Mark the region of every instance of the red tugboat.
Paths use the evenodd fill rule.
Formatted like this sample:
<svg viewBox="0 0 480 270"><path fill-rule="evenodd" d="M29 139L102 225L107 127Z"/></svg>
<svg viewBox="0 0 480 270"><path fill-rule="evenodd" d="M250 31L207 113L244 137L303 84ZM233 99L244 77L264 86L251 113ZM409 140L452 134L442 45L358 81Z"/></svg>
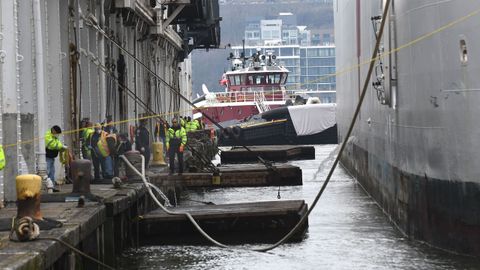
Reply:
<svg viewBox="0 0 480 270"><path fill-rule="evenodd" d="M288 91L284 88L287 81L289 70L276 64L276 56L270 52L264 55L258 52L246 61L245 58L235 58L231 54L232 64L232 70L225 73L222 78L220 84L226 87L226 92L210 92L204 87L204 96L194 101L195 105L201 109L201 113L210 117L215 121L219 123L229 125L239 121L243 121L253 116L285 105L286 101L291 99L295 91ZM204 116L202 119L206 125L211 127L212 123ZM194 114L199 112L194 110Z"/></svg>
<svg viewBox="0 0 480 270"><path fill-rule="evenodd" d="M194 112L194 117L202 115L207 128L216 128L205 116L206 114L225 129L216 131L220 146L233 146L239 143L246 145L316 144L337 143L337 129L335 119L335 104L320 104L320 100L314 97L302 98L299 91L287 91L285 87L289 71L285 68L276 64L276 56L269 52L265 56L258 52L249 58L248 64L241 58L230 56L232 60L232 70L224 74L220 84L226 86L226 92L218 93L209 92L204 85L203 90L205 95L193 102L200 109Z"/></svg>

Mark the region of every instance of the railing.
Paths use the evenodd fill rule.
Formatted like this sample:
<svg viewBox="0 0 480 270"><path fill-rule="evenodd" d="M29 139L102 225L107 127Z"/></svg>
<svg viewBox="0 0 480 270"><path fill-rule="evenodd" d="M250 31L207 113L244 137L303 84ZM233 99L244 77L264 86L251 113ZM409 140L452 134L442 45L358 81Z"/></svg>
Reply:
<svg viewBox="0 0 480 270"><path fill-rule="evenodd" d="M265 102L265 96L263 91L259 92L255 92L254 96L255 100L255 103L259 112L262 113L270 110L270 108Z"/></svg>
<svg viewBox="0 0 480 270"><path fill-rule="evenodd" d="M229 103L246 102L250 102L257 103L258 98L261 98L263 103L268 102L285 102L294 98L299 95L308 94L333 93L336 91L321 91L289 90L277 90L263 91L259 90L257 91L243 91L221 92L215 92L215 99L209 101L213 103Z"/></svg>

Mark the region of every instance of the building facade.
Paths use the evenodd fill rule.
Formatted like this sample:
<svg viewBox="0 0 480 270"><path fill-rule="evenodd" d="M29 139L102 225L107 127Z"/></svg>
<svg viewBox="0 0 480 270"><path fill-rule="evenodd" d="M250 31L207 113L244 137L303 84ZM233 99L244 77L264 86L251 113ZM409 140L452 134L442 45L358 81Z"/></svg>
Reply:
<svg viewBox="0 0 480 270"><path fill-rule="evenodd" d="M330 30L316 30L312 32L305 26L298 26L296 16L289 12L279 14L277 19L265 20L259 19L250 21L245 30L245 57L250 57L260 49L262 54L272 53L277 56L277 63L285 67L290 71L286 87L290 90L301 90L321 92L319 96L323 102L328 103L336 102L335 51L335 45L333 45L333 35ZM243 48L239 46L233 47L234 53L237 57L241 56Z"/></svg>
<svg viewBox="0 0 480 270"><path fill-rule="evenodd" d="M4 146L7 165L0 175L0 201L16 201L15 177L20 174L46 174L44 133L54 125L59 125L65 131L62 139L77 158L80 158L80 123L82 119L100 123L110 116L119 123L116 128L127 134L138 123L137 119L146 115L159 115L168 120L176 114L187 114L189 109L178 93L191 98L191 63L188 55L192 49L208 47L212 48L219 45L219 37L211 33L219 33L218 1L210 1L204 12L195 11L196 5L183 5L180 13L173 12L180 6L166 4L160 6L159 1L139 0L61 0L0 0L0 144ZM186 25L197 30L191 35L180 30ZM57 163L57 179L63 179L63 171ZM190 12L197 14L194 24L188 21ZM197 40L206 40L204 44Z"/></svg>

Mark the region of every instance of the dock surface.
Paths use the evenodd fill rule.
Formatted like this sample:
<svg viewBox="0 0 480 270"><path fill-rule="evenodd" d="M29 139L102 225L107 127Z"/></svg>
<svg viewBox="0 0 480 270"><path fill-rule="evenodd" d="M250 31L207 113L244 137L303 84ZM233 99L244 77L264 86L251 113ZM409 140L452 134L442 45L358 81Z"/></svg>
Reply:
<svg viewBox="0 0 480 270"><path fill-rule="evenodd" d="M62 227L49 230L41 230L40 237L54 237L65 241L74 246L79 246L86 253L105 262L110 265L114 265L115 253L120 252L124 247L129 246L135 232L135 224L131 222L137 215L146 211L145 198L145 189L140 184L129 184L120 189L115 189L110 185L91 185L91 191L98 201L87 201L84 207L77 207L76 196L70 194L72 185L62 185L60 193L42 195L41 211L44 218L54 219L63 223ZM69 250L59 242L48 240L38 240L27 242L14 242L9 240L9 226L4 226L10 223L17 211L15 204L11 204L0 210L0 269L46 269L50 268L61 269L68 269L70 263ZM82 258L77 258L77 262L87 268L97 266L89 261Z"/></svg>
<svg viewBox="0 0 480 270"><path fill-rule="evenodd" d="M189 206L182 206L168 209L174 212L189 212L193 217L207 233L227 243L237 244L242 243L268 242L277 241L294 227L309 208L303 200L294 201L272 201L215 205ZM160 210L156 210L142 217L140 223L141 243L156 244L203 243L207 243L195 229L185 216L170 215ZM301 240L308 226L308 222L306 222L292 240Z"/></svg>
<svg viewBox="0 0 480 270"><path fill-rule="evenodd" d="M281 162L285 162L291 160L298 160L302 159L306 160L315 159L315 148L312 146L297 146L283 145L281 146L251 146L248 148L252 151L249 151L243 148L235 148L231 150L223 151L221 153L221 160L222 164L237 163L241 163L258 162L258 156L270 161Z"/></svg>

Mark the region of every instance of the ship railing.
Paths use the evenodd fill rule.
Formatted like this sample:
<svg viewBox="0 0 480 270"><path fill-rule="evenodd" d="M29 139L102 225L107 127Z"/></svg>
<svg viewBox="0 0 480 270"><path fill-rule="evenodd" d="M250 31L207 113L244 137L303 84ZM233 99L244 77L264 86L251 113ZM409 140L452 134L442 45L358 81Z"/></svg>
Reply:
<svg viewBox="0 0 480 270"><path fill-rule="evenodd" d="M261 92L255 92L255 103L258 110L261 113L265 112L270 110L270 106L269 106L265 103L266 99L263 91Z"/></svg>
<svg viewBox="0 0 480 270"><path fill-rule="evenodd" d="M243 91L221 92L216 92L215 94L216 98L214 102L217 103L230 103L247 102L251 102L255 103L260 94L262 97L263 102L285 102L290 99L295 99L296 96L301 95L301 96L308 95L327 93L335 93L335 91L320 91L298 90L270 90L266 91L259 90L255 91Z"/></svg>
<svg viewBox="0 0 480 270"><path fill-rule="evenodd" d="M238 91L222 93L215 93L216 97L216 101L221 103L242 102L256 102L257 98L259 95L263 96L264 101L269 102L276 102L285 101L291 98L291 94L294 94L288 91L284 90L273 90L271 91Z"/></svg>

